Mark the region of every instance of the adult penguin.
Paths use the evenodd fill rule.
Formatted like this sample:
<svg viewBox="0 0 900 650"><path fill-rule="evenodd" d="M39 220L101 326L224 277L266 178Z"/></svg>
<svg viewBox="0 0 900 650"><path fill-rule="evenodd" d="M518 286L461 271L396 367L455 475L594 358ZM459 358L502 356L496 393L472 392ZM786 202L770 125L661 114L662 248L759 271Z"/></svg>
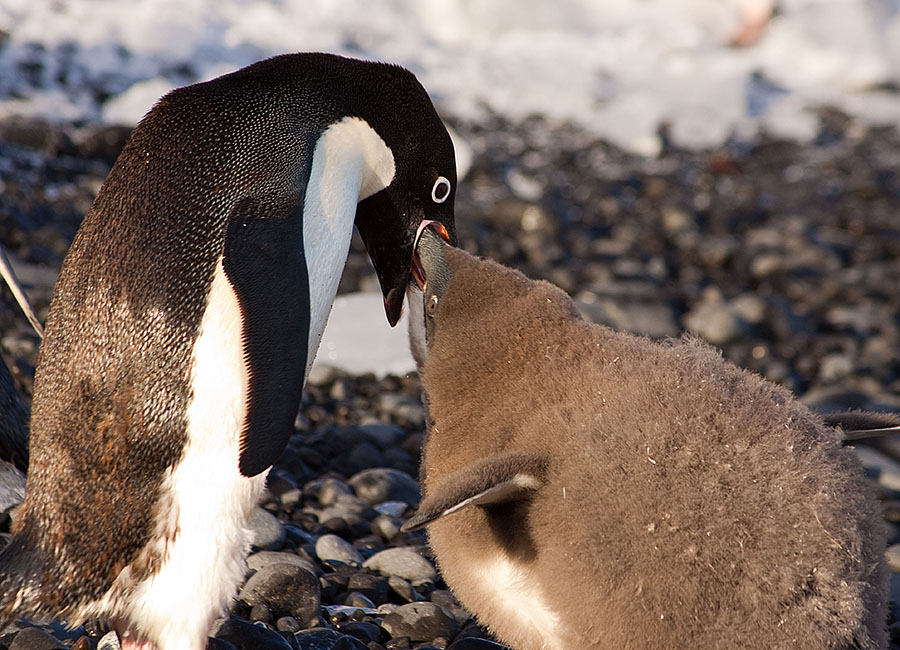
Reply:
<svg viewBox="0 0 900 650"><path fill-rule="evenodd" d="M0 557L0 613L7 622L14 615L106 620L117 630L125 648L200 650L213 619L224 610L243 575L250 539L247 520L263 488L267 469L278 459L292 431L304 380L315 354L347 255L354 223L362 236L382 286L388 320L397 323L408 278L413 239L422 218L436 219L452 230L456 174L452 143L424 89L411 73L399 67L323 54L295 54L272 58L216 79L169 92L140 122L115 164L77 234L65 260L49 312L35 381L27 497L10 542Z"/></svg>

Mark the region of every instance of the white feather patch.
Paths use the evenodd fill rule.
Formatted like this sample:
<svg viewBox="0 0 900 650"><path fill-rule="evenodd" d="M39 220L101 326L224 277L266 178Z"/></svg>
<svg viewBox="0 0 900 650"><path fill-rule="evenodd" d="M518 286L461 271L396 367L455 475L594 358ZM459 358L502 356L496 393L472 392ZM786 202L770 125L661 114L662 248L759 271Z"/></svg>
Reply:
<svg viewBox="0 0 900 650"><path fill-rule="evenodd" d="M191 383L193 396L187 411L187 442L182 459L165 477L157 510L157 531L143 552L156 552L164 558L158 571L138 584L132 584L130 567L125 568L104 598L83 610L85 616L98 615L131 623L129 630L135 642L154 641L160 650L196 650L204 648L210 626L228 604L245 573L245 558L252 540L246 524L264 488L266 472L250 479L241 475L238 467L240 435L245 421L248 378L242 343L242 318L236 294L227 279L220 259L217 265L207 305L194 347Z"/></svg>
<svg viewBox="0 0 900 650"><path fill-rule="evenodd" d="M310 177L305 195L303 233L310 287L310 325L307 366L307 374L312 364L333 303L349 249L358 202L387 187L395 175L393 154L378 134L361 118L347 117L329 127L320 137L314 150Z"/></svg>
<svg viewBox="0 0 900 650"><path fill-rule="evenodd" d="M475 567L479 581L476 586L482 593L482 597L499 610L500 615L492 618L491 622L503 636L528 640L528 647L539 647L548 650L566 650L559 644L558 631L558 615L548 607L538 584L529 574L528 568L513 562L501 551L486 561L479 562ZM497 621L501 621L501 625L496 625Z"/></svg>

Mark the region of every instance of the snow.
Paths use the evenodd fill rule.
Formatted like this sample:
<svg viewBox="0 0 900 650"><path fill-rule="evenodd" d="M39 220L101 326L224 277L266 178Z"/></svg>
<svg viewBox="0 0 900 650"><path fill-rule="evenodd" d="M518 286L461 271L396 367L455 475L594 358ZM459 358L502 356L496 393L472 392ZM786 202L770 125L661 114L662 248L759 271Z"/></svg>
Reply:
<svg viewBox="0 0 900 650"><path fill-rule="evenodd" d="M354 374L373 373L380 376L387 374L402 376L415 370L416 366L410 352L407 333L408 323L406 309L396 327L391 328L386 318L381 294L373 292L344 294L337 296L313 366L332 366Z"/></svg>
<svg viewBox="0 0 900 650"><path fill-rule="evenodd" d="M741 48L730 46L753 16L765 15L775 0L469 0L137 0L126 3L107 0L5 0L0 5L0 27L8 36L0 49L0 115L29 113L57 119L132 124L169 88L215 76L268 56L288 51L325 50L352 56L398 62L415 71L446 115L477 120L492 111L518 120L536 113L554 121L570 121L631 151L653 156L659 149L658 128L665 122L675 143L686 147L710 147L737 133L747 136L764 129L805 141L814 135L818 121L811 109L826 103L878 124L900 123L900 95L884 90L900 84L900 0L777 0L777 11L756 42Z"/></svg>

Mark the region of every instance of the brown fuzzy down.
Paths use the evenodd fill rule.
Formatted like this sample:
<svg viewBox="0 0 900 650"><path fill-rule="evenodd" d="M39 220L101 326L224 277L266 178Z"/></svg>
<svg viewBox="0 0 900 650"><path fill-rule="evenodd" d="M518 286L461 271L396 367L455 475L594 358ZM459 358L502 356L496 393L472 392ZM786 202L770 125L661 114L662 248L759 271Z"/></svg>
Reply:
<svg viewBox="0 0 900 650"><path fill-rule="evenodd" d="M421 374L432 423L423 459L424 499L450 474L477 460L515 450L546 458L546 480L531 499L506 507L468 507L429 524L429 537L445 580L464 604L503 641L520 650L555 649L830 649L887 647L885 533L879 509L852 450L842 447L840 435L783 389L723 360L718 352L691 339L658 343L582 321L568 295L544 281L533 282L512 270L447 247L443 255L453 274L447 292L441 297ZM510 619L476 567L498 555L520 567L525 586L533 587L558 620L549 641Z"/></svg>

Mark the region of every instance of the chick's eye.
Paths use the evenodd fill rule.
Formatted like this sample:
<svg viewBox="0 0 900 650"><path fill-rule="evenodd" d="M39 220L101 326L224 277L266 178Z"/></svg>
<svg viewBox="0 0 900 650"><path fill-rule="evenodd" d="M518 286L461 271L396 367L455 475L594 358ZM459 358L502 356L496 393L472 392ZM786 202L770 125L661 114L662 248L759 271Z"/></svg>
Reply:
<svg viewBox="0 0 900 650"><path fill-rule="evenodd" d="M436 312L438 304L438 295L432 295L429 299L426 306L426 310L428 315L433 317Z"/></svg>
<svg viewBox="0 0 900 650"><path fill-rule="evenodd" d="M450 195L451 185L448 179L440 175L435 182L432 190L431 197L434 202L439 204L445 202Z"/></svg>

